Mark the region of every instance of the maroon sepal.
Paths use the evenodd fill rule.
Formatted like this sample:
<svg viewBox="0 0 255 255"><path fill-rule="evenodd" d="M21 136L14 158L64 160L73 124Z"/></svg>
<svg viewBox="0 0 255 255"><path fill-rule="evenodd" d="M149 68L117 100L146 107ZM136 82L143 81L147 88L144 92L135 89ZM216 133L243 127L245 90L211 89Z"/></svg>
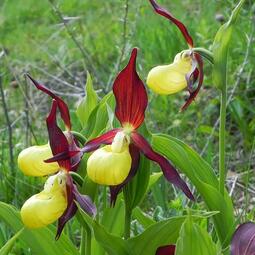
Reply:
<svg viewBox="0 0 255 255"><path fill-rule="evenodd" d="M62 131L57 125L56 118L57 108L58 104L56 100L53 100L52 107L50 113L46 119L47 127L48 128L49 140L50 145L53 155L54 156L60 153L70 152L69 151L69 145L66 137ZM65 160L59 160L57 161L60 167L68 171L72 170L71 169L71 165L69 159Z"/></svg>
<svg viewBox="0 0 255 255"><path fill-rule="evenodd" d="M61 217L59 218L58 223L57 233L55 239L57 240L60 236L66 223L74 216L78 208L77 207L74 201L74 192L73 194L74 188L73 181L70 175L68 173L67 178L66 188L67 196L67 207L65 211Z"/></svg>
<svg viewBox="0 0 255 255"><path fill-rule="evenodd" d="M247 222L247 223L242 224L238 227L233 236L231 243L231 255L254 255L255 253L255 223L251 222Z"/></svg>
<svg viewBox="0 0 255 255"><path fill-rule="evenodd" d="M46 163L48 163L57 162L61 160L70 160L72 156L73 157L76 156L76 155L81 153L81 151L79 150L77 151L64 151L60 153L59 153L52 157L43 161Z"/></svg>
<svg viewBox="0 0 255 255"><path fill-rule="evenodd" d="M74 186L74 191L73 189L74 198L78 203L83 211L89 214L90 216L95 217L97 212L96 206L93 203L89 196L80 194L75 184Z"/></svg>
<svg viewBox="0 0 255 255"><path fill-rule="evenodd" d="M81 160L83 156L83 152L81 150L78 146L78 143L75 138L71 132L67 132L67 134L66 135L69 142L69 153L71 156L70 160L71 166L71 171L76 171Z"/></svg>
<svg viewBox="0 0 255 255"><path fill-rule="evenodd" d="M158 163L161 168L166 179L170 182L175 186L179 188L184 192L186 196L192 200L194 200L194 197L186 183L185 183L176 170L165 157L154 151L151 146L142 135L138 134L137 132L133 132L131 137L133 142L147 158L157 163Z"/></svg>
<svg viewBox="0 0 255 255"><path fill-rule="evenodd" d="M41 84L34 79L28 74L26 74L27 76L32 82L36 87L38 89L42 91L50 96L57 101L58 106L61 114L61 118L62 118L68 130L71 130L71 126L70 115L68 107L64 101L59 97L56 95L49 89L42 84Z"/></svg>
<svg viewBox="0 0 255 255"><path fill-rule="evenodd" d="M188 99L184 105L183 105L181 109L182 111L186 109L192 102L196 97L203 83L204 74L203 71L203 61L201 57L198 53L194 53L194 56L197 62L198 68L198 74L195 73L194 75L198 75L199 77L198 84L197 88L193 91L189 92L190 94L189 98ZM196 69L195 72L197 72ZM196 76L195 79L197 79Z"/></svg>
<svg viewBox="0 0 255 255"><path fill-rule="evenodd" d="M155 255L173 255L175 254L175 250L176 246L174 245L169 245L167 246L163 246L158 248Z"/></svg>
<svg viewBox="0 0 255 255"><path fill-rule="evenodd" d="M124 186L136 175L139 165L140 158L140 154L139 150L134 144L130 144L129 146L129 150L132 160L131 170L130 171L127 177L121 184L114 186L110 186L110 202L111 206L115 206L118 194L119 194Z"/></svg>
<svg viewBox="0 0 255 255"><path fill-rule="evenodd" d="M107 132L102 135L87 142L83 148L82 147L82 152L85 153L93 151L99 148L102 144L107 145L107 144L111 144L114 138L117 133L118 132L122 130L118 128L115 129L113 129Z"/></svg>
<svg viewBox="0 0 255 255"><path fill-rule="evenodd" d="M157 13L162 16L166 18L175 24L179 29L183 35L186 41L191 48L193 47L193 40L188 31L186 27L182 22L177 19L168 11L159 5L157 3L155 0L149 0L151 4L156 12Z"/></svg>
<svg viewBox="0 0 255 255"><path fill-rule="evenodd" d="M136 66L137 48L133 48L130 59L128 65L119 73L114 82L113 87L113 91L116 101L116 107L115 112L116 116L122 125L128 124L132 125L135 130L141 125L143 121L145 116L145 112L148 102L147 93L144 85L142 81L139 77L136 71Z"/></svg>
<svg viewBox="0 0 255 255"><path fill-rule="evenodd" d="M192 93L194 90L193 86L196 82L198 78L199 74L198 65L197 61L193 53L192 52L190 56L192 60L192 66L191 71L187 74L185 76L187 83L187 88L190 93Z"/></svg>
<svg viewBox="0 0 255 255"><path fill-rule="evenodd" d="M58 227L56 236L56 240L59 238L62 232L65 225L75 214L78 208L75 202L76 200L84 211L85 212L94 217L96 214L96 207L88 196L80 194L76 186L73 182L72 178L68 173L67 175L66 191L67 193L67 201L68 203L67 208L61 217L59 218L58 223Z"/></svg>

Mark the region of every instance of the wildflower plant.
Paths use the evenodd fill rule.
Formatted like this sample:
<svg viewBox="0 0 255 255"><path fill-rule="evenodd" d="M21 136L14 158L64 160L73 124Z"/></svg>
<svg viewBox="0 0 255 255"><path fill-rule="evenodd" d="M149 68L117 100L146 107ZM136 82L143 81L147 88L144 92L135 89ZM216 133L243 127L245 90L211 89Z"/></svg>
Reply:
<svg viewBox="0 0 255 255"><path fill-rule="evenodd" d="M149 71L145 85L136 69L138 48L133 48L126 66L117 75L112 86L112 90L100 100L94 89L90 75L87 75L86 96L78 106L77 115L81 125L81 130L73 130L69 109L66 103L48 88L28 75L27 76L35 87L52 98L52 105L46 121L49 143L42 145L32 146L21 151L18 157L18 166L25 175L40 178L47 178L40 193L34 194L25 201L19 212L5 203L0 203L0 216L8 223L8 215L13 215L9 224L17 233L0 251L5 252L10 250L15 240L19 238L30 247L35 254L116 255L223 255L254 254L254 223L248 222L237 227L232 200L225 186L226 167L225 160L225 140L227 69L227 52L236 21L244 0L237 5L228 21L217 32L211 52L203 48L196 48L187 27L169 11L154 0L148 0L148 5L158 14L177 26L187 42L188 48L177 54L172 64L154 67ZM204 78L204 60L211 64L215 87L220 92L221 100L219 141L219 169L215 170L196 152L181 140L165 134L154 134L146 128L146 110L149 104L146 85L155 93L170 95L186 89L190 96L181 109L186 109L196 97L202 86ZM155 217L143 211L140 206L152 188L162 175L173 185L173 192L180 192L181 199L178 203L183 203L187 206L179 214L170 217L160 214ZM63 230L73 217L80 230L74 233L70 224L67 232ZM162 172L155 171L152 162L158 165ZM64 124L64 131L59 124L61 120ZM105 203L108 198L110 203Z"/></svg>

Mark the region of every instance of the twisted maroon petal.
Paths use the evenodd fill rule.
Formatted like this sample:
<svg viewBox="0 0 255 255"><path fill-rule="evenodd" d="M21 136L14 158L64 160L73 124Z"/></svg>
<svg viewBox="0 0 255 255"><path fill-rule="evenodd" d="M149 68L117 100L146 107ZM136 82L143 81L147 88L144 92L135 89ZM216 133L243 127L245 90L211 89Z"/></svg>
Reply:
<svg viewBox="0 0 255 255"><path fill-rule="evenodd" d="M196 58L195 59L194 54L191 54L192 63L192 67L190 72L187 74L185 76L187 83L188 86L187 87L189 92L191 93L193 90L193 86L195 82L196 82L199 75L199 71L197 67L198 65Z"/></svg>
<svg viewBox="0 0 255 255"><path fill-rule="evenodd" d="M82 152L84 153L93 151L97 149L103 144L111 144L114 138L117 133L118 132L122 130L119 128L115 128L117 129L113 129L107 132L102 135L87 142L83 148L82 147Z"/></svg>
<svg viewBox="0 0 255 255"><path fill-rule="evenodd" d="M198 75L199 77L198 84L197 88L193 91L189 92L190 94L189 98L188 99L184 105L182 106L181 110L185 110L192 102L196 97L199 92L201 87L203 83L204 74L203 71L203 61L201 57L198 53L194 53L194 56L197 62L198 66ZM195 73L194 75L196 76L197 74ZM196 69L195 71L197 72Z"/></svg>
<svg viewBox="0 0 255 255"><path fill-rule="evenodd" d="M149 0L155 11L157 13L162 16L163 16L175 24L179 29L183 35L186 41L190 47L193 47L193 40L188 31L186 27L182 22L177 19L168 11L159 5L157 3L155 0Z"/></svg>
<svg viewBox="0 0 255 255"><path fill-rule="evenodd" d="M139 165L140 158L140 154L139 150L134 144L130 144L129 146L129 150L132 160L131 170L130 171L127 177L121 184L114 186L110 186L111 201L110 202L112 206L114 206L116 202L118 194L119 194L124 186L136 175Z"/></svg>
<svg viewBox="0 0 255 255"><path fill-rule="evenodd" d="M54 99L55 99L59 108L61 114L61 118L62 118L68 130L71 130L71 126L70 115L68 107L64 101L59 97L56 95L49 89L42 84L41 84L34 79L28 74L27 75L27 76L32 82L36 87L38 89L42 91L50 96Z"/></svg>
<svg viewBox="0 0 255 255"><path fill-rule="evenodd" d="M186 196L192 200L194 200L194 197L186 183L184 182L176 170L169 162L167 159L158 153L154 151L150 145L143 136L137 133L138 132L133 132L131 137L133 142L143 153L147 158L157 163L158 163L161 168L166 179L170 182L175 186L179 188L184 192Z"/></svg>
<svg viewBox="0 0 255 255"><path fill-rule="evenodd" d="M89 196L80 194L75 184L74 186L73 184L74 188L73 192L75 200L78 202L83 211L89 214L89 215L94 217L95 216L97 211L95 206Z"/></svg>
<svg viewBox="0 0 255 255"><path fill-rule="evenodd" d="M77 207L74 201L74 187L72 179L70 175L68 173L67 178L66 188L67 196L67 207L65 211L58 221L58 227L56 237L56 241L60 236L66 223L74 216L78 208Z"/></svg>
<svg viewBox="0 0 255 255"><path fill-rule="evenodd" d="M131 55L128 65L120 72L114 82L113 87L113 91L116 101L116 107L115 112L116 116L122 125L128 124L132 125L134 129L138 128L142 123L144 119L145 115L145 111L148 103L147 93L144 85L142 81L139 77L136 71L136 66L137 48L134 48Z"/></svg>
<svg viewBox="0 0 255 255"><path fill-rule="evenodd" d="M242 224L238 227L233 236L231 243L231 255L254 255L255 253L255 223L251 222L247 222L247 223Z"/></svg>
<svg viewBox="0 0 255 255"><path fill-rule="evenodd" d="M167 246L163 246L158 248L155 255L174 255L175 253L175 245L169 245Z"/></svg>
<svg viewBox="0 0 255 255"><path fill-rule="evenodd" d="M69 152L69 145L66 137L62 131L57 125L56 119L56 115L57 107L58 105L56 100L53 100L52 107L50 113L46 119L47 127L48 128L49 140L50 145L53 155L54 156L60 153L64 153ZM59 160L57 161L60 167L69 171L71 168L70 160L68 159L66 160Z"/></svg>

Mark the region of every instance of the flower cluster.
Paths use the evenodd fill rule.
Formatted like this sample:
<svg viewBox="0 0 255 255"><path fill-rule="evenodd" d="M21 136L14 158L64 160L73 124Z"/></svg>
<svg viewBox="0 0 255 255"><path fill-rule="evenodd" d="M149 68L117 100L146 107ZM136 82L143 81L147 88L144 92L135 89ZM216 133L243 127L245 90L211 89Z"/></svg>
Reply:
<svg viewBox="0 0 255 255"><path fill-rule="evenodd" d="M92 153L87 160L87 175L93 182L110 187L111 203L114 205L118 195L122 189L137 173L141 154L159 165L166 179L175 186L183 191L188 198L194 200L192 193L173 165L165 157L154 150L146 139L139 131L139 127L144 123L145 113L148 103L147 93L145 87L136 70L137 48L133 48L128 65L117 75L113 85L113 92L116 102L115 115L121 126L111 130L89 141L81 148L71 132L71 123L69 110L65 102L51 91L28 75L35 87L48 95L52 98L52 108L46 120L49 138L49 143L44 145L30 147L22 151L19 155L18 161L19 167L25 175L34 176L49 176L45 183L43 191L33 196L26 201L21 209L21 216L25 225L30 228L36 228L45 226L58 220L58 226L57 237L59 237L66 222L72 218L76 212L78 203L84 211L93 216L96 214L96 208L88 196L80 194L77 187L72 178L70 172L75 171L85 153ZM160 94L168 94L175 93L187 87L191 97L182 108L186 108L195 97L201 87L203 79L202 61L199 55L193 52L193 41L185 26L168 12L157 4L154 0L150 1L156 12L170 20L179 27L191 49L178 53L172 65L154 67L148 74L147 83L152 90ZM58 110L66 128L64 132L60 129L57 123L57 112ZM174 250L174 246L160 248L159 252L165 250ZM199 79L198 85L195 90L192 85Z"/></svg>
<svg viewBox="0 0 255 255"><path fill-rule="evenodd" d="M55 95L44 86L40 84L28 75L35 86L49 95L53 98L51 110L46 120L49 138L49 143L45 145L28 147L19 154L18 161L19 167L24 174L30 176L43 176L50 175L45 183L43 191L29 198L24 204L21 209L21 215L24 225L29 228L39 228L45 226L58 220L58 228L56 238L59 237L67 221L71 219L75 214L77 210L77 202L81 208L91 216L95 216L96 212L96 207L88 196L80 194L69 173L76 170L81 158L79 151L78 145L71 132L71 124L69 111L67 106L64 101ZM47 163L47 159L62 153L67 154L71 156L64 160L57 160L57 162ZM59 110L67 130L64 132L58 127L56 118L57 114L57 110Z"/></svg>

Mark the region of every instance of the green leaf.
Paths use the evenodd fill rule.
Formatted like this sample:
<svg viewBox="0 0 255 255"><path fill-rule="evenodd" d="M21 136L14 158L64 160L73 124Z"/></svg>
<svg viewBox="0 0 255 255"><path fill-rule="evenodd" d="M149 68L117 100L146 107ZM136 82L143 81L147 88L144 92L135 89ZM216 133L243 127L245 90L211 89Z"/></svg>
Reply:
<svg viewBox="0 0 255 255"><path fill-rule="evenodd" d="M180 236L177 241L175 255L188 255L186 254L193 255L215 255L217 254L217 250L216 245L212 240L210 236L205 229L202 228L197 224L193 222L191 217L188 217L183 224L180 232Z"/></svg>
<svg viewBox="0 0 255 255"><path fill-rule="evenodd" d="M118 236L112 234L107 231L106 228L99 223L94 220L89 216L77 205L85 222L86 222L94 233L95 240L103 247L108 254L115 255L129 255L133 254L131 251L127 242Z"/></svg>
<svg viewBox="0 0 255 255"><path fill-rule="evenodd" d="M87 81L85 87L85 96L80 103L77 108L76 113L81 123L82 127L85 127L91 113L96 106L98 101L98 98L96 93L93 88L93 85L91 77L88 71L87 73Z"/></svg>
<svg viewBox="0 0 255 255"><path fill-rule="evenodd" d="M142 211L140 207L136 207L133 211L133 216L145 229L149 227L150 226L155 223L155 222L152 217L146 214Z"/></svg>
<svg viewBox="0 0 255 255"><path fill-rule="evenodd" d="M152 173L150 176L148 187L148 190L158 181L163 174L163 172L154 172L156 173Z"/></svg>
<svg viewBox="0 0 255 255"><path fill-rule="evenodd" d="M25 228L19 237L22 242L26 243L27 247L31 248L33 255L78 255L79 253L76 248L67 237L63 232L58 241L55 241L56 227L52 225L39 229L32 230ZM19 231L24 227L20 217L20 213L13 207L0 201L0 220L4 222L15 232Z"/></svg>
<svg viewBox="0 0 255 255"><path fill-rule="evenodd" d="M124 223L125 219L124 218L125 210L124 201L121 199L117 199L116 203L114 207L106 208L104 209L102 218L100 222L106 229L108 231L112 234L120 236L123 236L124 228Z"/></svg>
<svg viewBox="0 0 255 255"><path fill-rule="evenodd" d="M214 224L221 243L227 246L229 243L229 236L233 233L235 225L234 217L233 213L234 211L231 199L226 190L224 197L223 197L218 190L219 185L218 180L211 166L194 151L188 146L176 138L164 135L153 135L152 139L152 143L155 150L161 153L171 160L176 167L188 177L197 190L201 195L207 206L210 211L219 211L220 213L213 216Z"/></svg>
<svg viewBox="0 0 255 255"><path fill-rule="evenodd" d="M156 223L150 226L141 234L135 237L128 240L130 246L132 251L132 255L155 255L156 251L158 247L171 244L175 244L179 235L179 232L182 225L186 218L186 216L182 216L180 217L175 217L162 221Z"/></svg>
<svg viewBox="0 0 255 255"><path fill-rule="evenodd" d="M223 90L226 85L226 77L227 59L228 51L233 31L233 28L236 22L238 15L243 4L245 0L241 0L234 10L233 11L231 16L227 23L223 24L218 31L215 37L215 39L213 45L213 56L214 60L213 75L213 81L216 86L220 89Z"/></svg>
<svg viewBox="0 0 255 255"><path fill-rule="evenodd" d="M0 250L0 255L6 255L10 254L11 251L16 241L23 231L25 229L23 228L19 231L10 239L8 241Z"/></svg>
<svg viewBox="0 0 255 255"><path fill-rule="evenodd" d="M91 113L88 120L86 125L82 132L88 139L95 138L105 130L109 121L108 108L109 107L111 107L114 103L114 98L112 93L110 93L106 95L94 109Z"/></svg>
<svg viewBox="0 0 255 255"><path fill-rule="evenodd" d="M146 193L149 182L150 174L150 162L147 158L142 155L140 157L140 161L137 173L133 179L126 185L124 186L123 190L124 198L128 207L129 210L131 210L137 206L143 199Z"/></svg>

